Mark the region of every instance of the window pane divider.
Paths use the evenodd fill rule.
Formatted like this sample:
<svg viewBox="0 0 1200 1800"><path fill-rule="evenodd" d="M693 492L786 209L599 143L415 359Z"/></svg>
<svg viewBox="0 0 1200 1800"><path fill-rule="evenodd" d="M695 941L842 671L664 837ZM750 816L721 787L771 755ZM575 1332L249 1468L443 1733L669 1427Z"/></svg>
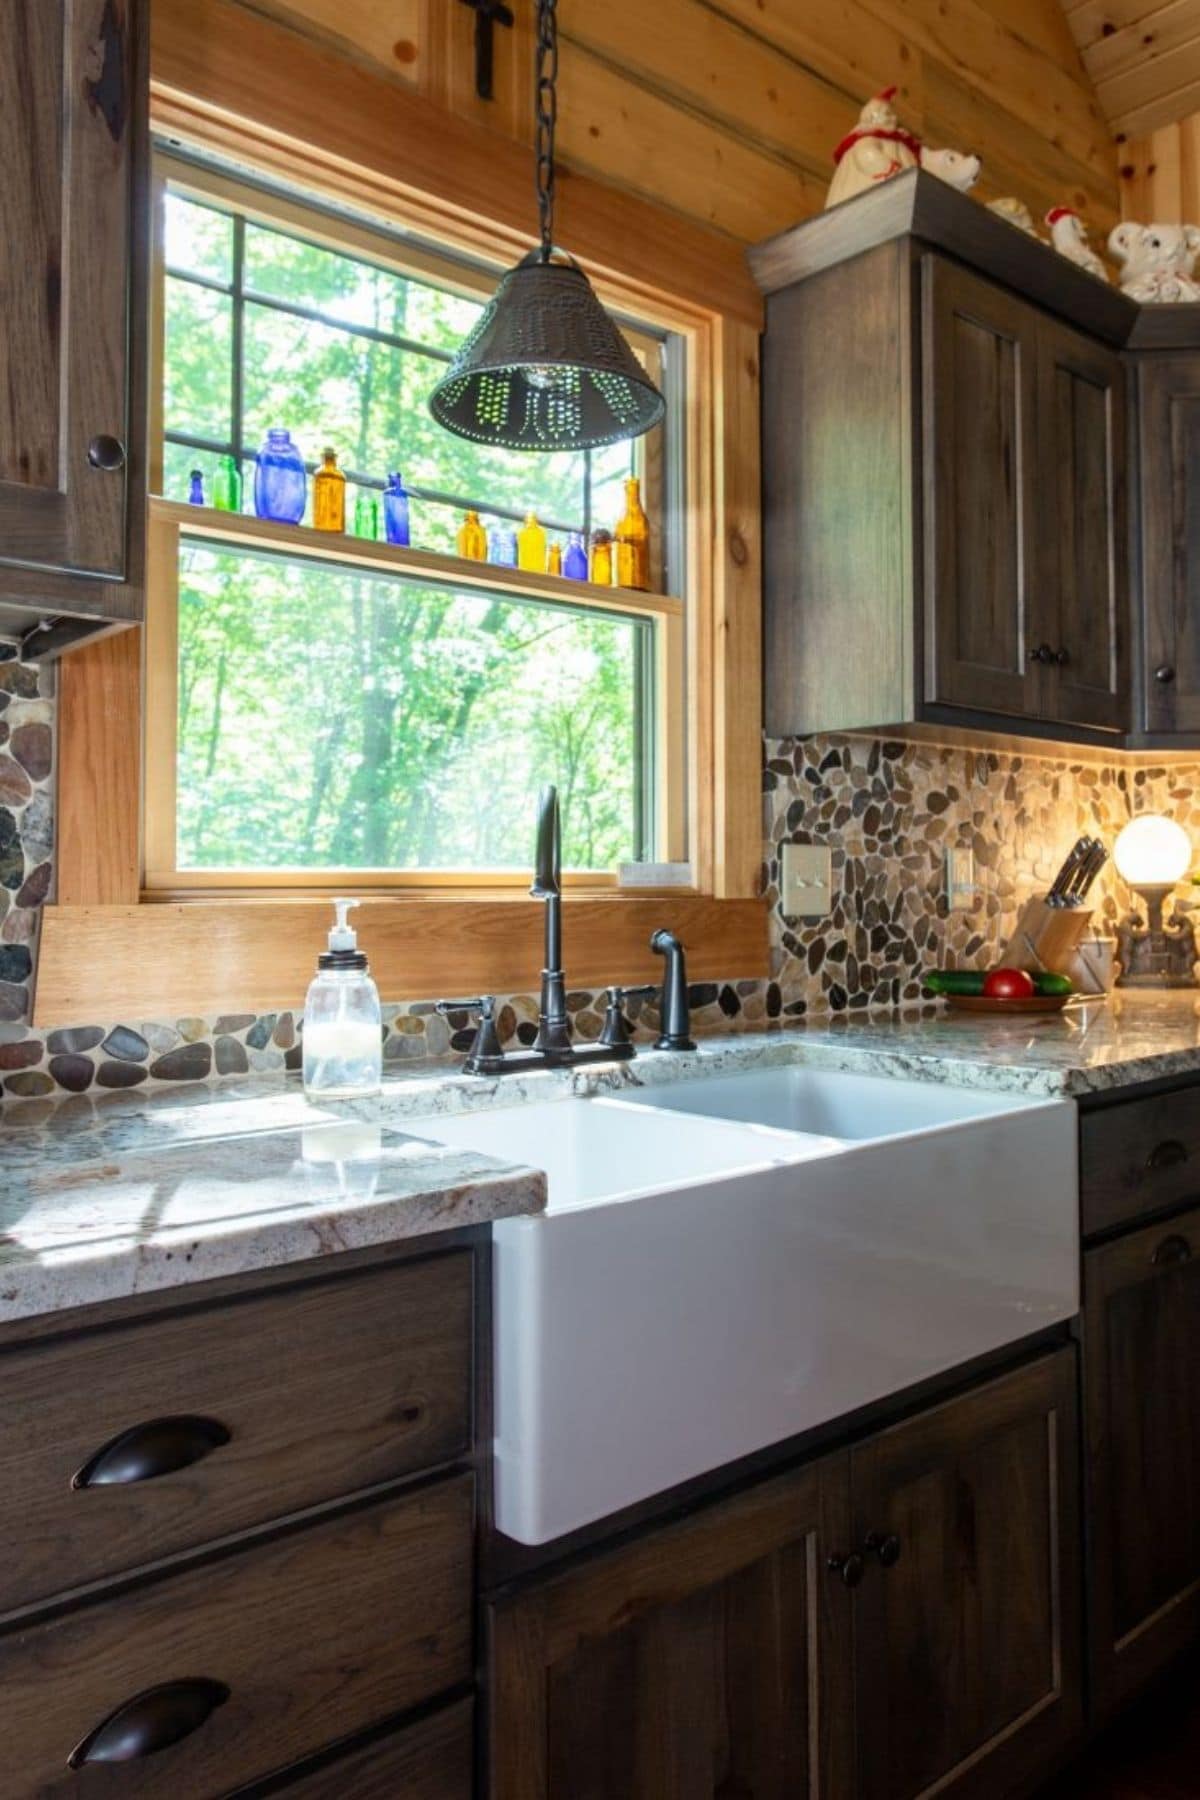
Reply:
<svg viewBox="0 0 1200 1800"><path fill-rule="evenodd" d="M683 622L685 602L675 597L572 580L342 534L319 531L303 525L295 526L154 497L150 503L151 518L189 538L200 537L230 546L243 545L281 555L360 567L442 585L480 589L562 605L573 609Z"/></svg>

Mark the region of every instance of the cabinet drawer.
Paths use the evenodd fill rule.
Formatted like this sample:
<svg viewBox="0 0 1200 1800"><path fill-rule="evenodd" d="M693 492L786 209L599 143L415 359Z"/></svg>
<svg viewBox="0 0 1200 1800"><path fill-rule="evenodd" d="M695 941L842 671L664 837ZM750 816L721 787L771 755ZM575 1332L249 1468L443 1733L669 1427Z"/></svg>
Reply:
<svg viewBox="0 0 1200 1800"><path fill-rule="evenodd" d="M119 1795L209 1800L468 1680L472 1669L472 1476L461 1475L220 1560L0 1640L0 1680L5 1717L4 1800L82 1800ZM69 1766L68 1759L123 1708L126 1740L139 1739L144 1752L132 1760Z"/></svg>
<svg viewBox="0 0 1200 1800"><path fill-rule="evenodd" d="M1200 1084L1133 1101L1123 1102L1082 1115L1080 1149L1082 1222L1085 1237L1200 1196Z"/></svg>
<svg viewBox="0 0 1200 1800"><path fill-rule="evenodd" d="M102 1331L0 1357L0 1443L4 1445L5 1479L0 1495L0 1611L450 1459L469 1445L472 1258L466 1251ZM104 1447L132 1432L103 1467L85 1473Z"/></svg>
<svg viewBox="0 0 1200 1800"><path fill-rule="evenodd" d="M465 1700L419 1723L329 1764L285 1788L285 1800L473 1800L473 1704Z"/></svg>

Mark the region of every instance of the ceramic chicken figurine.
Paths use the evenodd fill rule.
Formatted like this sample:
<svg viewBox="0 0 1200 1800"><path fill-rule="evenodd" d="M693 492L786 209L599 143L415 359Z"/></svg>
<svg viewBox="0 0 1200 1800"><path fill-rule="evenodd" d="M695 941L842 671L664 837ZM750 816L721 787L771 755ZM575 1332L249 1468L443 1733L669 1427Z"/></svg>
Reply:
<svg viewBox="0 0 1200 1800"><path fill-rule="evenodd" d="M921 148L918 138L900 126L891 102L896 92L892 86L864 104L857 125L838 145L832 155L836 168L825 201L826 209L854 197L872 187L918 164Z"/></svg>
<svg viewBox="0 0 1200 1800"><path fill-rule="evenodd" d="M1017 197L1005 196L988 203L988 210L1023 232L1039 241L1043 241L1036 229L1033 218L1027 205Z"/></svg>
<svg viewBox="0 0 1200 1800"><path fill-rule="evenodd" d="M1114 228L1108 239L1108 251L1121 265L1120 286L1123 293L1141 303L1184 303L1200 301L1200 284L1193 278L1193 269L1200 246L1200 229L1192 225L1172 224L1143 225L1126 221Z"/></svg>
<svg viewBox="0 0 1200 1800"><path fill-rule="evenodd" d="M1087 230L1082 218L1074 209L1060 206L1050 209L1045 216L1045 222L1050 230L1052 246L1065 258L1106 283L1109 278L1101 258L1089 244Z"/></svg>

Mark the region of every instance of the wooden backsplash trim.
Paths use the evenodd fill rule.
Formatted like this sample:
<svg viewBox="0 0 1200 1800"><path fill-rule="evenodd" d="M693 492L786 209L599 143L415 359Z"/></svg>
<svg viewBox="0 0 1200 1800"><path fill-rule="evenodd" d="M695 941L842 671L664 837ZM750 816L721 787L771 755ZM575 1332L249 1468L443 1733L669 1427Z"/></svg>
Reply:
<svg viewBox="0 0 1200 1800"><path fill-rule="evenodd" d="M47 907L43 921L33 1022L38 1029L67 1025L269 1010L301 1003L332 918L327 899ZM478 991L535 993L542 961L542 905L530 899L365 899L354 921L385 1001L455 997ZM666 893L656 896L565 899L563 935L568 976L573 989L661 979L662 961L648 950L652 930L668 923L686 943L691 980L762 977L768 974L768 908L764 900L719 900L692 894Z"/></svg>

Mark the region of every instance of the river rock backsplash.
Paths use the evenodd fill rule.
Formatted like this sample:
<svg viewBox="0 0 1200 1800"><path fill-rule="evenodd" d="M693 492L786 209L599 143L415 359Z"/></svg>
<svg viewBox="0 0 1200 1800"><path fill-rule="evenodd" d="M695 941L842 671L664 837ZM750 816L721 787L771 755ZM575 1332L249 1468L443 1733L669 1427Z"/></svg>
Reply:
<svg viewBox="0 0 1200 1800"><path fill-rule="evenodd" d="M692 987L693 1021L698 1033L753 1027L810 1014L883 1010L919 999L921 970L943 962L987 961L1003 943L1027 894L1045 886L1073 840L1084 831L1110 841L1135 810L1167 810L1200 840L1200 765L1086 761L1051 754L1031 756L861 736L769 740L764 747L764 890L772 904L772 967L767 980L730 968L726 980ZM233 1010L208 1018L68 1020L35 1032L27 1023L40 906L53 891L54 670L22 667L12 646L0 644L0 1081L5 1098L26 1101L299 1067L301 994L288 1007L263 1015ZM384 995L386 1065L458 1057L472 1039L467 1018L437 1016L430 996ZM790 839L831 845L836 896L830 917L810 922L788 921L778 911L780 845ZM970 911L946 912L943 857L951 845L970 845L975 855L979 896ZM538 1002L532 991L504 998L497 1022L506 1045L532 1042ZM599 1035L604 996L581 989L568 997L577 1032L586 1039ZM1094 895L1098 929L1111 929L1123 904L1119 881L1108 872ZM639 1040L652 1038L659 1022L652 1002L631 1005Z"/></svg>

